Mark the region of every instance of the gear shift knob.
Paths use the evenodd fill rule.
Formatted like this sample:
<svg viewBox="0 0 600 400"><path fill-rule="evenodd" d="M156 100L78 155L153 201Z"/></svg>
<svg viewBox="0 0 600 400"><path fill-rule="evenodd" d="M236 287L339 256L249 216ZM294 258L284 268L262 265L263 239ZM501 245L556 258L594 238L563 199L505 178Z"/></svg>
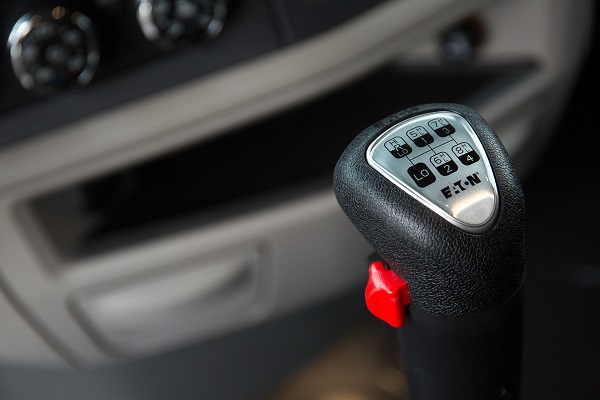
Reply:
<svg viewBox="0 0 600 400"><path fill-rule="evenodd" d="M521 291L525 273L524 250L525 202L519 181L507 151L486 121L472 109L459 104L441 103L413 107L383 119L359 134L339 158L334 174L334 191L342 210L394 273L407 283L410 296L406 323L399 333L412 399L516 399L519 395L522 298Z"/></svg>

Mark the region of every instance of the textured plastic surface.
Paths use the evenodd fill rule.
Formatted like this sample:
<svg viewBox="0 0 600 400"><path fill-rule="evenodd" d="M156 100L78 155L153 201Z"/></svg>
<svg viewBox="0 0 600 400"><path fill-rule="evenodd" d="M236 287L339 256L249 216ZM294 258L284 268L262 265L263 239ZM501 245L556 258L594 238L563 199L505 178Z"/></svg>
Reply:
<svg viewBox="0 0 600 400"><path fill-rule="evenodd" d="M521 287L524 277L524 236L525 202L519 181L508 154L494 132L480 115L470 108L453 103L438 103L413 107L390 116L376 123L358 135L341 155L334 172L334 190L340 206L359 231L397 274L409 284L412 306L433 314L455 316L466 315L492 309L508 301ZM427 112L441 110L453 111L463 116L474 129L482 143L496 176L500 201L500 209L496 222L487 232L475 235L467 233L455 227L392 183L367 164L365 156L369 144L387 129L405 119Z"/></svg>

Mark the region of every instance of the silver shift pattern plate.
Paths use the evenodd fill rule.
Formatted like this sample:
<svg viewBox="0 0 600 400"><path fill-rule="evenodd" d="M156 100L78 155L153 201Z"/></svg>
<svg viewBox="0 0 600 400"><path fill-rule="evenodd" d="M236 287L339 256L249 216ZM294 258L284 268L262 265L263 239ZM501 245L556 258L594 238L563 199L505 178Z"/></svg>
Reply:
<svg viewBox="0 0 600 400"><path fill-rule="evenodd" d="M482 145L474 130L464 118L456 113L448 111L439 111L425 114L405 120L387 130L372 142L367 151L366 157L369 164L386 178L457 227L471 233L484 233L493 223L498 211L498 193L494 175Z"/></svg>

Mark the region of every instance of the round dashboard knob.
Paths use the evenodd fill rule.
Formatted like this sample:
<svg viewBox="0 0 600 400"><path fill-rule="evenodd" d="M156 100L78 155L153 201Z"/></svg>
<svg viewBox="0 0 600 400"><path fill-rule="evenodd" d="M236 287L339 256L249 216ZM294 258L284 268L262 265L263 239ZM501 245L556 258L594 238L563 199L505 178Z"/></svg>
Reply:
<svg viewBox="0 0 600 400"><path fill-rule="evenodd" d="M164 42L184 45L204 39L211 39L219 35L222 30L227 13L227 0L137 0L137 17L139 25L145 37L151 41L160 40Z"/></svg>
<svg viewBox="0 0 600 400"><path fill-rule="evenodd" d="M8 43L13 70L23 87L29 90L51 91L71 87L81 87L89 83L95 73L100 58L95 29L90 19L80 12L70 11L63 7L55 7L50 12L34 14L26 14L15 24L9 36Z"/></svg>

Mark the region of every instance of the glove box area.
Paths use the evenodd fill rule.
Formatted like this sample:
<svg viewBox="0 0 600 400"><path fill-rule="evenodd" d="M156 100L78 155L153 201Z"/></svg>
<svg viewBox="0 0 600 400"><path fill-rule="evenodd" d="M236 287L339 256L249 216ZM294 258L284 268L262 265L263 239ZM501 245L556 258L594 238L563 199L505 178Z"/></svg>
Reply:
<svg viewBox="0 0 600 400"><path fill-rule="evenodd" d="M77 319L100 347L117 356L138 356L191 341L198 336L205 336L228 330L236 326L259 319L271 305L274 284L270 281L272 276L265 252L258 246L237 247L212 257L200 257L183 261L157 271L148 271L135 276L75 291L69 298L69 307Z"/></svg>

